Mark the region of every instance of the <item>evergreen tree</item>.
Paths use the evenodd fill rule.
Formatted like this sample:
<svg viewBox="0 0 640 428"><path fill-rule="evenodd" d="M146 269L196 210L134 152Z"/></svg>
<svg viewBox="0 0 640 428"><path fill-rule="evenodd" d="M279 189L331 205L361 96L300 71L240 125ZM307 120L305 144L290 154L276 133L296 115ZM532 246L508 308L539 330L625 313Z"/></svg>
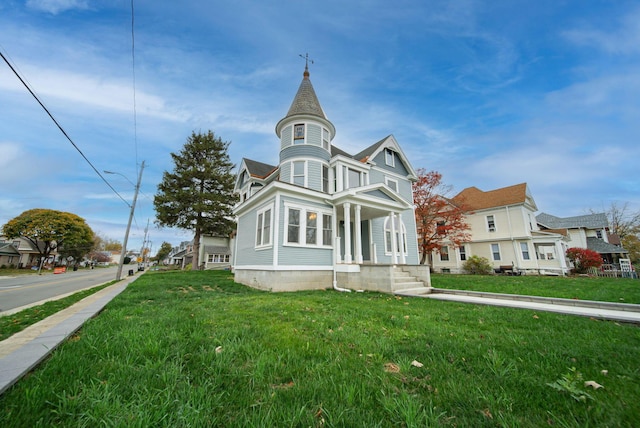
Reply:
<svg viewBox="0 0 640 428"><path fill-rule="evenodd" d="M154 198L154 206L157 213L156 225L181 228L194 231L194 257L191 269L197 270L199 266L199 251L201 235L228 236L235 226L232 216L232 209L238 198L233 192L235 175L231 172L234 167L228 154L229 142L223 142L220 137L216 137L211 130L205 134L193 132L179 153L170 153L175 167L172 172L164 172L162 181L158 186L158 191Z"/></svg>

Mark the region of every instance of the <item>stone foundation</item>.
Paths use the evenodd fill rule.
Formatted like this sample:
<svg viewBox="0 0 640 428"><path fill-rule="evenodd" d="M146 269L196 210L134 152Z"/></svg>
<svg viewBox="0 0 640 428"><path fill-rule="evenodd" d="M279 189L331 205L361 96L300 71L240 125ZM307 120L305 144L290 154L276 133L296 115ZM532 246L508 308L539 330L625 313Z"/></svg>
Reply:
<svg viewBox="0 0 640 428"><path fill-rule="evenodd" d="M395 275L394 268L400 268L424 283L424 287L431 287L429 265L338 265L336 275L337 287L353 290L361 290L394 294ZM329 289L333 288L333 271L308 271L304 270L286 271L254 270L236 268L234 273L236 282L261 290L277 292L290 291L315 290Z"/></svg>

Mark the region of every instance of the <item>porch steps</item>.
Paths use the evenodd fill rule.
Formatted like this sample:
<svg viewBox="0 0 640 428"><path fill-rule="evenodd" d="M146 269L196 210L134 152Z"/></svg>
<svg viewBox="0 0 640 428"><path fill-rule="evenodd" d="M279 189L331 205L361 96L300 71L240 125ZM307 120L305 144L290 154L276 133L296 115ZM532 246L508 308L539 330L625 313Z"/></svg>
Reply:
<svg viewBox="0 0 640 428"><path fill-rule="evenodd" d="M404 270L400 267L394 267L394 274L393 293L397 295L423 295L430 294L432 289L431 287L427 287L424 283Z"/></svg>

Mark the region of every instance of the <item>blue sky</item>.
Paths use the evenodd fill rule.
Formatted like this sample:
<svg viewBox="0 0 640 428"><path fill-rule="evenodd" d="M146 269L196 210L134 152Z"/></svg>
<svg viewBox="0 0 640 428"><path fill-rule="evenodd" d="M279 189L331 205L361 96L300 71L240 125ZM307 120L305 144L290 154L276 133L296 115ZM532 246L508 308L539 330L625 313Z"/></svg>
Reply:
<svg viewBox="0 0 640 428"><path fill-rule="evenodd" d="M640 180L638 172L640 125L640 4L636 1L395 0L284 1L135 0L135 117L134 110L130 0L4 0L0 5L0 48L98 171L117 171L135 183L140 163L147 162L128 248L140 248L148 221L153 254L164 240L174 245L192 238L191 232L155 228L152 200L163 172L173 168L169 152L179 151L192 131L212 131L230 143L230 156L237 165L245 157L277 165L279 151L274 126L286 113L301 80L305 61L298 56L309 52L311 80L325 112L338 131L333 144L353 154L393 133L415 168L440 171L455 193L471 185L486 190L527 182L540 211L563 217L605 210L613 203L628 203L631 210L640 210ZM48 208L72 212L85 218L95 232L122 242L130 208L108 187L54 125L4 62L0 64L0 225L30 208ZM128 202L133 198L133 186L119 175L104 176Z"/></svg>

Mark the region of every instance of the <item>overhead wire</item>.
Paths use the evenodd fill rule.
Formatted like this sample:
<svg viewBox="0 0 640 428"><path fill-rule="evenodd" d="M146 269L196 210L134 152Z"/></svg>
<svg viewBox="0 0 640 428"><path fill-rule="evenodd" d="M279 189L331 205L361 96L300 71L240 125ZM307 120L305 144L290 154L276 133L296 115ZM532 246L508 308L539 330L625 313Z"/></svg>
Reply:
<svg viewBox="0 0 640 428"><path fill-rule="evenodd" d="M1 50L0 55L5 62L23 85L42 108L66 138L76 150L103 181L125 204L130 205L113 187L93 164L75 143L49 110L31 88L14 67Z"/></svg>

